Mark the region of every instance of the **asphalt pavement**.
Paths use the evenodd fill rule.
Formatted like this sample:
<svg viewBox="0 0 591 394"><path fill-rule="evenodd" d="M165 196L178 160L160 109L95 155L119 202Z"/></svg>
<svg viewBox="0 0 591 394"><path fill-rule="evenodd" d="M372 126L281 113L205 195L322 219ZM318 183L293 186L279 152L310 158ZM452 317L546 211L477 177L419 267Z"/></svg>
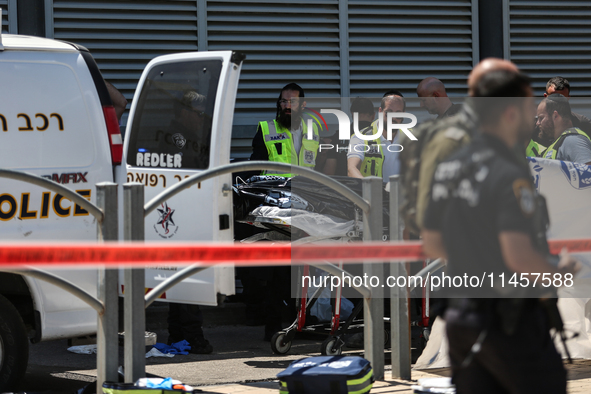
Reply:
<svg viewBox="0 0 591 394"><path fill-rule="evenodd" d="M146 372L163 377L171 377L209 393L277 393L278 385L275 380L276 374L286 368L291 361L308 356L318 355L322 338L295 339L288 354L281 356L273 355L268 342L263 341L263 326L252 327L241 325L243 311L238 307L231 307L224 312L206 309L206 322L210 321L204 328L205 336L213 344L214 352L209 355L177 355L172 358L146 358ZM73 393L90 383L96 380L96 356L71 353L67 351L68 340L58 340L31 345L29 367L21 390L28 393ZM413 371L412 376L413 381L391 380L387 371L385 381L377 382L371 392L376 393L412 393L411 386L419 378L449 376L449 369ZM568 390L570 394L591 392L591 360L576 360L574 364L567 366L569 373L569 383ZM157 334L160 342L165 342L167 337L165 328L166 316L166 307L158 306L148 317L148 327ZM361 354L358 350L351 354ZM120 363L124 362L120 353Z"/></svg>
<svg viewBox="0 0 591 394"><path fill-rule="evenodd" d="M263 326L244 326L244 308L242 304L229 304L222 308L202 307L205 321L204 332L206 337L214 347L214 352L209 355L177 355L172 358L146 358L146 371L157 376L172 377L192 386L212 385L271 380L292 361L313 354L319 354L322 337L314 339L295 339L288 355L276 357L271 350L269 342L263 341ZM57 340L30 345L29 366L21 390L26 392L61 393L72 393L96 379L96 355L76 354L68 351L68 340ZM157 303L149 308L146 318L147 329L157 334L159 342L166 342L167 338L166 324L167 310L166 304ZM120 364L123 364L123 351L121 347L120 352Z"/></svg>
<svg viewBox="0 0 591 394"><path fill-rule="evenodd" d="M163 377L171 377L193 386L198 386L273 380L277 374L288 366L291 361L311 355L319 355L321 339L295 339L289 354L282 356L273 355L269 342L263 341L263 326L251 327L238 325L210 326L204 328L205 335L214 348L214 353L207 355L176 355L172 358L146 358L146 372ZM70 393L95 380L96 376L96 355L77 354L67 351L68 340L57 340L30 346L30 361L25 381L21 390L29 392L48 391ZM166 329L155 330L160 342L165 342L167 337ZM119 364L123 364L123 356L121 351Z"/></svg>

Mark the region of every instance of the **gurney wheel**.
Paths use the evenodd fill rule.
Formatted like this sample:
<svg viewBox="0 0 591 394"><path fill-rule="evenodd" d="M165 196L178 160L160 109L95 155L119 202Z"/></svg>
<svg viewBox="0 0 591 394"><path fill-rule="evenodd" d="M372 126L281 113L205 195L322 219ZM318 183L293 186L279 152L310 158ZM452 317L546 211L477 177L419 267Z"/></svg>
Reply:
<svg viewBox="0 0 591 394"><path fill-rule="evenodd" d="M426 327L425 327L422 332L422 337L424 338L425 342L428 342L430 335L430 328Z"/></svg>
<svg viewBox="0 0 591 394"><path fill-rule="evenodd" d="M271 347L272 351L276 354L286 354L290 350L291 346L291 341L285 342L286 334L283 330L279 332L275 333L271 339Z"/></svg>
<svg viewBox="0 0 591 394"><path fill-rule="evenodd" d="M426 328L423 328L422 333L419 339L420 343L420 349L421 353L426 347L430 336L430 330L428 327L424 327Z"/></svg>
<svg viewBox="0 0 591 394"><path fill-rule="evenodd" d="M342 347L337 346L337 338L332 337L328 337L321 345L321 354L324 355L340 355L342 352Z"/></svg>

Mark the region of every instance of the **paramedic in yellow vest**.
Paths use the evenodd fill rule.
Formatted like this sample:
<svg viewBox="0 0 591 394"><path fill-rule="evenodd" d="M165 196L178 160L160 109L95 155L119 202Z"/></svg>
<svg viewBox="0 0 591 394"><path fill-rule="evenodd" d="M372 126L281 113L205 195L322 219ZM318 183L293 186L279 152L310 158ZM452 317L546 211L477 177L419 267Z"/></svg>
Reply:
<svg viewBox="0 0 591 394"><path fill-rule="evenodd" d="M547 82L546 87L546 92L544 93L544 97L548 97L554 93L559 93L566 97L567 101L570 97L571 87L569 81L563 77L557 76L552 78ZM584 132L589 136L591 136L591 120L585 116L576 112L572 112L571 116L574 127L578 128Z"/></svg>
<svg viewBox="0 0 591 394"><path fill-rule="evenodd" d="M526 157L540 157L542 153L546 148L546 147L536 141L532 138L529 142L526 148Z"/></svg>
<svg viewBox="0 0 591 394"><path fill-rule="evenodd" d="M537 109L537 125L543 138L553 141L546 150L541 153L540 157L548 159L554 159L591 165L591 141L587 135L579 129L574 127L571 116L571 109L568 101L563 95L555 93L542 100Z"/></svg>
<svg viewBox="0 0 591 394"><path fill-rule="evenodd" d="M406 104L402 95L399 91L392 90L386 93L381 101L378 115L383 117L384 126L382 131L382 135L374 140L364 141L355 135L351 136L349 148L347 155L347 172L349 177L361 178L369 176L373 176L382 177L384 183L388 182L390 176L399 174L400 165L399 158L399 152L403 149L398 143L399 133L397 132L392 134L392 141L387 140L387 121L388 113L395 112L405 112ZM359 131L363 134L376 134L378 125L378 119L368 127ZM393 123L400 124L403 122L403 118L393 118Z"/></svg>
<svg viewBox="0 0 591 394"><path fill-rule="evenodd" d="M259 122L257 132L252 142L253 152L250 159L277 162L301 166L314 169L318 152L320 140L317 126L313 123L313 131L309 137L307 125L302 119L302 113L306 105L304 98L304 91L298 84L290 83L281 90L277 103L277 112L275 120L263 121ZM264 175L278 175L288 177L295 176L289 172L280 174L272 171Z"/></svg>
<svg viewBox="0 0 591 394"><path fill-rule="evenodd" d="M567 79L563 77L558 76L550 79L546 85L546 91L543 97L547 97L553 94L562 94L568 101L570 97L570 85ZM544 141L542 135L538 135L537 138L532 138L526 150L526 156L535 157L541 157L541 153L554 141L554 137ZM584 132L587 136L591 136L591 121L583 115L573 112L571 112L571 118L573 126L574 127Z"/></svg>

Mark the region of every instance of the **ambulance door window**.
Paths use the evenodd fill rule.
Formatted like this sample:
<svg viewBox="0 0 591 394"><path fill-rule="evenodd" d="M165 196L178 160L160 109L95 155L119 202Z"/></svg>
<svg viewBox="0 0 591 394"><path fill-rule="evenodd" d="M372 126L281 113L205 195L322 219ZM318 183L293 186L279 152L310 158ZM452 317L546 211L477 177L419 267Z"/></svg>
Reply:
<svg viewBox="0 0 591 394"><path fill-rule="evenodd" d="M213 113L222 64L221 60L195 60L157 65L149 73L142 88L134 118L130 136L128 163L134 166L148 167L195 169L206 169L209 165Z"/></svg>

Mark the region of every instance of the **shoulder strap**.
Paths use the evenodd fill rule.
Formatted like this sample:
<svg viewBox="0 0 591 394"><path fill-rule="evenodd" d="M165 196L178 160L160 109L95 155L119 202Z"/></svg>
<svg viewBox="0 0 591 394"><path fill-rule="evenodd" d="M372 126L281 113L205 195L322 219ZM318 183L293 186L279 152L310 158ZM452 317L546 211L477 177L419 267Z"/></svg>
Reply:
<svg viewBox="0 0 591 394"><path fill-rule="evenodd" d="M371 125L366 127L361 130L360 131L361 134L366 135L373 134L373 126Z"/></svg>
<svg viewBox="0 0 591 394"><path fill-rule="evenodd" d="M559 150L563 143L566 138L566 137L574 135L580 135L578 132L572 129L567 129L564 133L560 135L557 141L548 148L542 152L542 157L550 147L557 152Z"/></svg>

